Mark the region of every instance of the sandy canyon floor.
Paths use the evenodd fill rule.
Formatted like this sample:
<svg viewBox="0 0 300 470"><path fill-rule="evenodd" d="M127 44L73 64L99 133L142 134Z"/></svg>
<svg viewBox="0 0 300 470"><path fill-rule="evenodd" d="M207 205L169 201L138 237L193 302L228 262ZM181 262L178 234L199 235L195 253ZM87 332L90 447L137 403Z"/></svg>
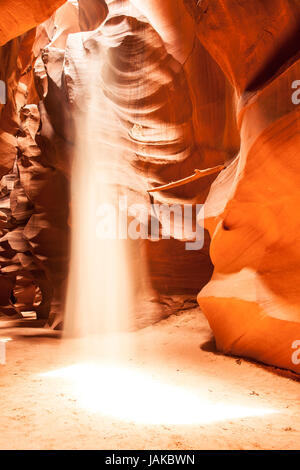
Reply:
<svg viewBox="0 0 300 470"><path fill-rule="evenodd" d="M0 367L1 413L0 449L7 449L238 449L300 449L300 396L299 379L291 373L216 353L208 324L199 309L193 309L149 327L122 337L128 347L121 363L113 363L107 359L108 342L102 341L98 353L91 356L91 350L80 340L63 340L49 332L25 328L0 330L0 336L12 338L6 345L7 363Z"/></svg>

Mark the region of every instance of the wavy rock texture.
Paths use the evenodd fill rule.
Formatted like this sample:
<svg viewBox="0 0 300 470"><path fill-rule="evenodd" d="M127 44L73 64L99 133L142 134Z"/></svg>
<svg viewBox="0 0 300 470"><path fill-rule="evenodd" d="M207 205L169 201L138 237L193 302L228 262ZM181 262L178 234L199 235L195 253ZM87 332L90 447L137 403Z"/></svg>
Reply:
<svg viewBox="0 0 300 470"><path fill-rule="evenodd" d="M13 107L13 113L7 105L2 110L15 119L7 137L12 140L12 154L3 171L5 175L16 165L16 183L9 196L12 200L19 184L27 201L28 211L24 211L22 222L17 228L22 254L15 247L13 253L21 263L14 263L14 271L3 273L2 282L8 284L3 305L19 313L18 305L23 292L18 283L23 281L35 286L31 291L32 305L39 299L38 318L48 318L53 327L60 323L68 264L68 189L71 163L74 155L75 123L77 116L84 113L84 95L87 88L87 70L92 59L104 57L107 65L98 80L116 117L114 125L121 138L119 173L115 175L115 181L132 202L151 203L147 191L150 182L157 185L190 173L197 167L205 167L209 161L222 162L235 154L234 145L225 137L227 122L233 114L226 104L230 99L232 92L220 70L199 43L186 59L184 66L168 52L163 41L142 13L128 2L66 2L48 21L15 42L19 45L12 62L13 80L7 91L13 95L8 104ZM156 310L155 319L189 305L200 286L208 281L212 269L208 254L208 237L203 251L186 253L183 241L177 240L153 242L144 241L141 249L149 271L152 288L150 302L154 291ZM213 177L192 184L189 190L182 188L179 193L158 194L154 202L203 202ZM195 70L201 63L203 68L205 82L215 80L216 88L210 87L209 92L192 91ZM198 127L207 123L200 111L204 108L211 123L218 117L217 139L212 137L212 131L207 137L198 135ZM20 54L24 64L20 71L16 66L20 61ZM220 106L225 109L219 116L215 109ZM12 263L6 256L4 265ZM80 32L96 28L95 32ZM178 294L184 295L179 302ZM21 90L16 97L16 88ZM136 256L137 267L140 260Z"/></svg>
<svg viewBox="0 0 300 470"><path fill-rule="evenodd" d="M299 228L300 221L296 209L299 198L299 166L298 161L299 137L299 109L292 102L292 84L300 75L300 64L298 55L300 7L299 2L265 1L252 3L227 0L221 3L215 1L209 2L203 1L196 11L198 20L197 31L199 38L219 64L235 88L238 99L236 108L237 120L241 137L241 145L239 157L213 184L207 203L207 225L212 236L211 257L215 267L213 278L198 296L199 304L208 318L216 337L218 348L227 353L242 355L299 372L299 366L292 361L293 343L300 339Z"/></svg>
<svg viewBox="0 0 300 470"><path fill-rule="evenodd" d="M0 37L0 46L33 28L48 18L60 6L66 1L64 0L3 0L1 3L1 14Z"/></svg>
<svg viewBox="0 0 300 470"><path fill-rule="evenodd" d="M9 36L3 26L2 43L12 40L1 47L1 79L7 83L7 105L1 107L0 121L1 175L15 174L14 189L8 190L5 177L1 185L1 312L19 315L24 305L33 308L54 327L61 321L68 261L69 180L76 139L76 119L85 114L85 94L88 87L86 71L96 59L103 60L106 65L101 71L98 82L115 117L111 124L120 137L119 171L113 176L122 194L128 195L129 201L150 204L146 189L190 175L194 170L225 163L227 167L217 178L211 176L169 191L155 193L154 202L193 204L206 202L205 225L211 236L210 256L214 266L214 275L209 283L212 267L208 254L209 242L208 235L203 251L185 252L183 240L143 242L142 249L150 274L151 285L160 303L168 304L168 314L184 306L173 295L185 293L188 299L207 283L198 296L198 300L214 332L218 348L226 353L241 355L299 372L299 365L292 363L293 341L300 340L299 291L299 247L298 186L299 110L291 101L293 81L300 79L298 54L300 6L298 0L223 0L105 0L68 1L35 30L24 33L46 18L61 2L44 2L37 16L33 11L39 2L31 2L31 9L24 20L25 9L12 9L17 2L5 2L5 11L14 11L14 24L9 27Z"/></svg>

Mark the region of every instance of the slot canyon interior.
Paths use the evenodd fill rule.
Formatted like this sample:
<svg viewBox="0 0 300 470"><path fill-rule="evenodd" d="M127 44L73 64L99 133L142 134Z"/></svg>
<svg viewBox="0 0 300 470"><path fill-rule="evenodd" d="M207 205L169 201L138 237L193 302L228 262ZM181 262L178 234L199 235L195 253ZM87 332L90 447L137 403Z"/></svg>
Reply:
<svg viewBox="0 0 300 470"><path fill-rule="evenodd" d="M0 0L0 450L159 449L184 450L300 450L300 117L300 0Z"/></svg>

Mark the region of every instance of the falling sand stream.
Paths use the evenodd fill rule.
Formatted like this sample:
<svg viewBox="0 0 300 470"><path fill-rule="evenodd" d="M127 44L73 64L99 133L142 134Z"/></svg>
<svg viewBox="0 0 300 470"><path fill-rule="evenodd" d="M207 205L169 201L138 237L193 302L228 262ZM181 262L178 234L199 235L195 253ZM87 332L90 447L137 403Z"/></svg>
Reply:
<svg viewBox="0 0 300 470"><path fill-rule="evenodd" d="M129 248L130 241L126 239L118 239L113 226L106 226L103 216L116 207L119 195L117 186L119 166L118 159L120 148L116 126L116 120L101 87L101 62L91 60L91 66L87 73L85 110L77 120L76 125L77 137L75 158L72 171L71 198L71 219L72 223L71 256L68 290L65 315L64 336L87 338L89 346L97 350L105 342L105 356L109 358L123 354L119 332L132 330L133 295Z"/></svg>

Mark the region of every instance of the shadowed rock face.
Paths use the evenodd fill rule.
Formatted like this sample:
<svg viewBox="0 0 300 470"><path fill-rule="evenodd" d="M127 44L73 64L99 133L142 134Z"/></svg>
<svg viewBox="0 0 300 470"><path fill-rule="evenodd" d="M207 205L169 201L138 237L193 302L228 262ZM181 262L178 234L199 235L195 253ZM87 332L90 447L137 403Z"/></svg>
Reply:
<svg viewBox="0 0 300 470"><path fill-rule="evenodd" d="M114 115L113 128L120 138L119 169L113 177L121 192L131 201L150 205L147 189L186 177L197 168L201 169L225 163L227 167L217 178L209 176L185 186L154 194L154 203L200 204L206 200L205 223L211 237L210 256L215 268L211 281L212 267L208 253L209 238L202 251L186 252L182 240L153 242L143 241L142 248L159 311L155 319L166 314L166 309L158 306L168 304L167 314L184 306L173 295L183 294L190 299L201 289L198 300L213 329L219 349L225 352L246 356L299 372L299 365L292 363L293 341L300 340L298 216L297 211L299 186L297 161L299 112L291 98L293 81L300 80L298 54L300 6L297 0L216 1L176 0L74 0L65 3L54 15L42 23L62 2L44 2L40 10L37 1L30 3L30 12L14 10L14 29L1 35L1 79L7 83L7 104L1 107L0 125L1 177L11 172L15 175L14 189L8 189L4 179L1 186L1 309L7 314L16 313L25 303L28 309L40 300L34 310L54 327L61 322L68 263L69 229L69 183L76 138L76 120L84 115L88 75L86 71L96 59L105 62L97 80ZM111 137L107 131L107 144Z"/></svg>

